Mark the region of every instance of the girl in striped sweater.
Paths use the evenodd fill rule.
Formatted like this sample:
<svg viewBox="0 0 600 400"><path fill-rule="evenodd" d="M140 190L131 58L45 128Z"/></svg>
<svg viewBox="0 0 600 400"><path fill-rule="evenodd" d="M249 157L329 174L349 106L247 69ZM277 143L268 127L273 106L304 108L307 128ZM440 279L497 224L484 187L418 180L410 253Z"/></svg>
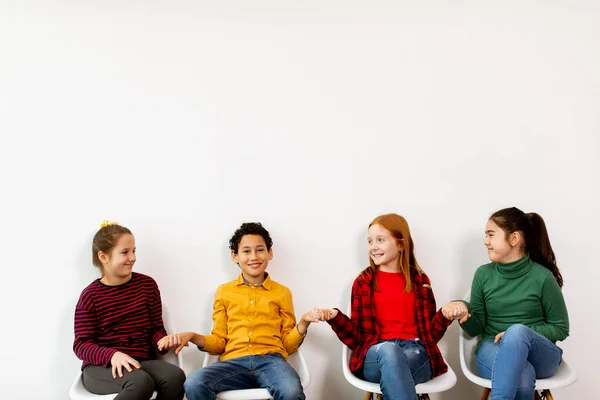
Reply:
<svg viewBox="0 0 600 400"><path fill-rule="evenodd" d="M83 383L87 390L96 394L118 393L116 400L149 400L154 390L158 391L158 400L181 400L184 394L183 385L186 376L179 367L156 359L157 352L166 353L169 349L176 348L180 343L178 335L167 335L163 324L160 293L157 284L151 277L131 271L136 260L135 240L129 228L105 221L94 237L92 248L93 264L101 270L101 278L96 280L83 290L76 307L74 322L75 327L74 352L82 361Z"/></svg>

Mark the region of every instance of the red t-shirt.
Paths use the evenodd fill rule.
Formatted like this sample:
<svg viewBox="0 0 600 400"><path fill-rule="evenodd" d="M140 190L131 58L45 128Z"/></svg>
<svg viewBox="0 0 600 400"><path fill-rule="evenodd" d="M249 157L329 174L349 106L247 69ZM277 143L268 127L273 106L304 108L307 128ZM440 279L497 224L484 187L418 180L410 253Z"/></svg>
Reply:
<svg viewBox="0 0 600 400"><path fill-rule="evenodd" d="M406 281L402 273L393 273L377 270L377 282L379 290L374 292L375 314L380 334L379 339L385 340L390 339L413 339L418 337L418 330L416 316L415 298L414 291L410 293L405 293L405 287Z"/></svg>

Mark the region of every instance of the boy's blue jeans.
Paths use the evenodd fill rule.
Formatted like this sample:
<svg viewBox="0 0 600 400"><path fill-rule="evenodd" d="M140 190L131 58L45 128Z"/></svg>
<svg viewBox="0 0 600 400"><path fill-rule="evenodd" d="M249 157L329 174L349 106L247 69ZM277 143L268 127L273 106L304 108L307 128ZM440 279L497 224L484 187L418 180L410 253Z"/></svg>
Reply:
<svg viewBox="0 0 600 400"><path fill-rule="evenodd" d="M414 400L418 397L414 385L430 380L432 372L429 359L422 341L415 339L406 340L398 339L382 340L368 349L364 362L363 373L364 379L371 382L380 383L380 385L384 400Z"/></svg>
<svg viewBox="0 0 600 400"><path fill-rule="evenodd" d="M261 388L266 388L275 400L304 400L305 398L299 377L295 371L280 354L270 353L266 355L246 356L218 362L198 370L189 375L184 384L185 393L188 400L216 400L216 394L223 391L244 389Z"/></svg>
<svg viewBox="0 0 600 400"><path fill-rule="evenodd" d="M508 328L499 343L494 343L494 339L488 339L481 344L476 358L479 375L484 378L492 380L491 400L530 400L534 398L536 378L547 378L552 376L556 371L562 359L562 350L544 336L521 324L515 324Z"/></svg>

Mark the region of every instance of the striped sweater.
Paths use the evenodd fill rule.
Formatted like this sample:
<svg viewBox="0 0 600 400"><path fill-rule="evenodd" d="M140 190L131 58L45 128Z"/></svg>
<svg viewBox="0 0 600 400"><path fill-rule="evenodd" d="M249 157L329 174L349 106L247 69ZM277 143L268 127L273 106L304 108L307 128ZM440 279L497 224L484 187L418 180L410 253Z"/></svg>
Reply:
<svg viewBox="0 0 600 400"><path fill-rule="evenodd" d="M75 310L74 323L75 337L73 347L74 352L83 362L82 369L88 365L97 365L108 367L113 354L119 351L139 360L155 358L157 342L166 335L162 317L162 308L160 294L157 283L150 277L133 271L131 280L121 285L115 286L108 286L96 280L83 290L81 294Z"/></svg>

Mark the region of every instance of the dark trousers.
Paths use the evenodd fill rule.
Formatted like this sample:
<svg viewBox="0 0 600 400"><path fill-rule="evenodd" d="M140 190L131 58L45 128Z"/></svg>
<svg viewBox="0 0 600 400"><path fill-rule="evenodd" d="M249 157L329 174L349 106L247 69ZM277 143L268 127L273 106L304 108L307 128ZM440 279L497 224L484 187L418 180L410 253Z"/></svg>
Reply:
<svg viewBox="0 0 600 400"><path fill-rule="evenodd" d="M100 366L90 365L83 370L83 385L90 392L96 394L110 394L119 393L114 400L149 400L156 389L158 394L157 400L182 400L184 393L184 387L185 375L182 369L177 366L161 360L149 360L140 362L142 368L134 369L130 372L123 368L123 377L112 378L112 367L105 368Z"/></svg>

